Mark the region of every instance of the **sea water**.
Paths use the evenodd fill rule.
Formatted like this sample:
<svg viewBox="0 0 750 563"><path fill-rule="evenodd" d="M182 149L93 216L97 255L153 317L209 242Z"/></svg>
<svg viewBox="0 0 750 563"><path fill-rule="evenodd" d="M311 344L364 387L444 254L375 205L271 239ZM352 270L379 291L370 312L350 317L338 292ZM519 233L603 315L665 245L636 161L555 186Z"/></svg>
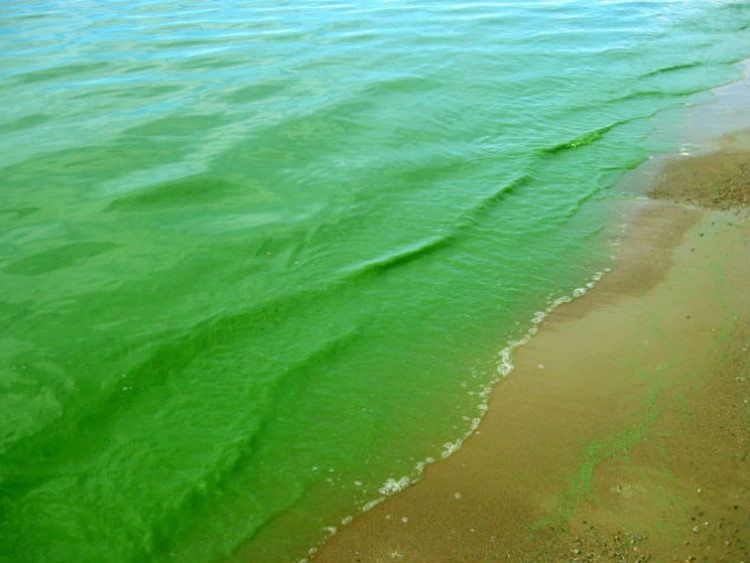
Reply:
<svg viewBox="0 0 750 563"><path fill-rule="evenodd" d="M326 536L384 497L409 485L427 464L456 450L482 417L488 389L513 367L509 350L532 331L546 308L583 292L606 268L608 249L601 241L616 180L655 151L677 151L675 140L647 141L654 120L712 100L708 90L739 77L738 61L750 55L750 1L584 1L462 2L448 0L70 1L4 0L0 13L0 562L294 561L309 556Z"/></svg>

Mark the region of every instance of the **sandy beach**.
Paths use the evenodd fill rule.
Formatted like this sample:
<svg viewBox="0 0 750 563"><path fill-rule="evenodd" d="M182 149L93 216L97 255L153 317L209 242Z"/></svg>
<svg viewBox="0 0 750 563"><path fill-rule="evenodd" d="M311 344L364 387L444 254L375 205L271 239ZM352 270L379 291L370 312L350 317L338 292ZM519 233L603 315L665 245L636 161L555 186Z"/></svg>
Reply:
<svg viewBox="0 0 750 563"><path fill-rule="evenodd" d="M620 204L622 232L614 268L586 295L553 311L541 325L538 334L514 353L515 370L492 394L488 414L477 431L454 456L428 467L422 481L381 503L340 530L319 552L314 562L585 561L641 562L650 561L750 561L750 213L750 152L739 143L727 142L708 151L666 159L641 189L650 197L635 197Z"/></svg>

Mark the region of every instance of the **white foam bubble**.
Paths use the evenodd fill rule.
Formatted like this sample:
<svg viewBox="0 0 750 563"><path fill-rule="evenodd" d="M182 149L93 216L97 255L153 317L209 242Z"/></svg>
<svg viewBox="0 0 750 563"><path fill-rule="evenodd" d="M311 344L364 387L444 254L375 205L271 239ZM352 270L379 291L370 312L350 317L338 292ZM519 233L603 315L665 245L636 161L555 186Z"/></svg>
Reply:
<svg viewBox="0 0 750 563"><path fill-rule="evenodd" d="M401 491L410 485L411 483L410 479L406 475L397 480L393 478L387 479L385 483L379 490L380 493L386 496L389 496Z"/></svg>
<svg viewBox="0 0 750 563"><path fill-rule="evenodd" d="M364 504L361 508L362 512L367 512L371 510L376 506L381 503L384 499L385 498L381 497L368 502Z"/></svg>
<svg viewBox="0 0 750 563"><path fill-rule="evenodd" d="M507 377L511 373L514 368L511 357L512 351L511 347L506 349L502 350L500 354L500 358L497 369L498 374L503 378Z"/></svg>
<svg viewBox="0 0 750 563"><path fill-rule="evenodd" d="M446 442L443 446L444 449L441 453L441 458L445 459L460 449L463 443L463 439L459 439L454 442Z"/></svg>

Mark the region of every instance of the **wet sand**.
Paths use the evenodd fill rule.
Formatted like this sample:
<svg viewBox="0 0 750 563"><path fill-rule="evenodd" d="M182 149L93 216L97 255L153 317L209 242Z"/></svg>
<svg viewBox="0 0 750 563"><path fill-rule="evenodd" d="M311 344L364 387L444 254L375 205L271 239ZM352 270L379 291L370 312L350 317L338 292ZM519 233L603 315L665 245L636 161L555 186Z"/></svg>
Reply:
<svg viewBox="0 0 750 563"><path fill-rule="evenodd" d="M715 153L669 159L649 188L651 196L623 203L623 235L615 268L586 296L556 309L542 324L538 334L514 353L515 371L493 392L487 417L457 454L428 468L421 482L390 498L339 531L319 553L314 562L599 561L750 561L750 213L746 207L750 191L750 152L727 147Z"/></svg>

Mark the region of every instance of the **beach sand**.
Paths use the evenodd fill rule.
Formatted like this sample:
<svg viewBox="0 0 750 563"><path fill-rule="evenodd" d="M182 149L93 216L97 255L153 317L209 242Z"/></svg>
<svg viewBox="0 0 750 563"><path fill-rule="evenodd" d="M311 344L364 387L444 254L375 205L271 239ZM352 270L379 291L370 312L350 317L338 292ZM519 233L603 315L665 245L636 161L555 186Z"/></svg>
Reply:
<svg viewBox="0 0 750 563"><path fill-rule="evenodd" d="M622 204L622 236L615 267L588 294L551 312L536 335L514 353L515 371L493 391L487 415L476 432L454 456L428 467L421 482L386 500L341 529L319 552L314 562L599 561L750 561L750 216L747 206L750 193L750 151L732 145L711 153L675 157L661 164L648 189L651 198L635 197Z"/></svg>

